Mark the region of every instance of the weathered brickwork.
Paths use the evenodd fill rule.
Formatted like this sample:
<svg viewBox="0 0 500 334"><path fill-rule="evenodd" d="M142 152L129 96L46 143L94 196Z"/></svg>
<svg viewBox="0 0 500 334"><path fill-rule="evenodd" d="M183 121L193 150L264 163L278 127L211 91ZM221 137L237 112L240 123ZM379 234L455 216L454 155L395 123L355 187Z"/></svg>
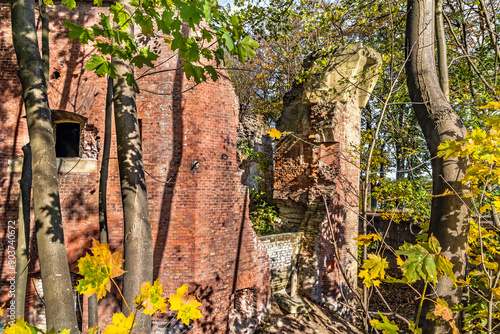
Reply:
<svg viewBox="0 0 500 334"><path fill-rule="evenodd" d="M274 196L280 210L280 214L288 231L303 231L304 243L299 258L299 287L303 293L341 313L348 310L341 305L351 299L347 283L356 288L357 265L355 259L357 248L354 239L358 234L359 192L359 160L350 154L351 145L359 145L361 111L377 79L377 72L381 62L380 56L374 51L361 45L350 45L331 54L326 68L316 65L314 55L305 64L315 74L303 84L295 85L291 91L284 96L283 112L277 123L278 130L294 133L277 142L276 146ZM340 261L336 261L333 239L338 247ZM343 277L341 268L347 277Z"/></svg>
<svg viewBox="0 0 500 334"><path fill-rule="evenodd" d="M216 83L210 81L196 86L179 71L180 60L165 47L155 44L161 54L158 63L168 60L157 69L169 70L137 80L141 91L137 99L138 116L142 124L142 139L150 213L154 242L154 278L160 278L167 295L185 283L201 297L203 317L190 333L226 333L229 312L234 308L234 292L243 289L254 289L256 298L255 318L261 317L270 300L269 259L265 250L259 243L248 219L248 196L246 188L241 183L241 172L238 168L236 156L236 131L238 123L238 105L230 81L224 71ZM107 80L85 70L85 64L93 50L67 38L68 30L62 24L67 19L89 26L98 20L98 14L106 8L99 9L88 3L78 3L76 9L68 13L60 4L48 9L50 17L51 45L50 82L48 86L49 102L52 109L73 112L85 117L87 122L82 143L86 161L94 161L96 168L73 169L59 174L59 180L64 230L70 268L76 274L76 260L84 255L92 240L98 236L98 188L101 153L100 148L104 134L104 111ZM1 255L5 254L7 222L18 218L18 181L21 175L8 165L18 164L22 155L21 147L29 141L23 107L20 83L16 75L17 66L11 38L9 3L0 3L0 88L2 95L0 102L0 224ZM115 136L113 131L107 199L110 249L121 249L123 236L121 200ZM113 312L119 311L119 293L114 289L99 304L101 323L109 323ZM26 320L35 322L36 294L30 280ZM31 247L30 273L38 273L39 267L36 257L36 241L32 232ZM1 286L5 290L8 273L5 255L0 262ZM82 307L84 330L86 321L87 298L84 298ZM7 294L2 292L2 302L8 299ZM137 77L146 70L136 70Z"/></svg>
<svg viewBox="0 0 500 334"><path fill-rule="evenodd" d="M287 233L264 236L258 237L266 249L271 262L271 283L272 291L276 293L279 292L285 292L289 282L292 269L292 265L301 247L302 243L303 234L301 231L296 233Z"/></svg>

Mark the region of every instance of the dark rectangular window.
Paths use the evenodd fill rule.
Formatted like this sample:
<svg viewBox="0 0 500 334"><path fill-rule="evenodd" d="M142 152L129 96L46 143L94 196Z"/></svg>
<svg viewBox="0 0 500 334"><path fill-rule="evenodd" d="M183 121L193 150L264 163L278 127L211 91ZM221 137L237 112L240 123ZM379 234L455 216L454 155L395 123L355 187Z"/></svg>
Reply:
<svg viewBox="0 0 500 334"><path fill-rule="evenodd" d="M56 157L79 157L80 131L80 123L57 123L56 126Z"/></svg>

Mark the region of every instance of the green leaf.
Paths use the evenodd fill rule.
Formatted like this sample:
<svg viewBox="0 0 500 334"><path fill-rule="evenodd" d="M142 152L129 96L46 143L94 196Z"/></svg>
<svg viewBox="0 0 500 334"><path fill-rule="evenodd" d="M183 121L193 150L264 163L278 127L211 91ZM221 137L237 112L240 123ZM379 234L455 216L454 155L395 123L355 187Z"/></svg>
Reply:
<svg viewBox="0 0 500 334"><path fill-rule="evenodd" d="M91 71L95 71L95 72L98 76L102 77L107 74L112 78L116 78L116 73L117 75L116 69L112 63L107 61L106 59L101 56L95 55L91 56L93 60L86 63L86 69Z"/></svg>
<svg viewBox="0 0 500 334"><path fill-rule="evenodd" d="M135 90L138 90L138 86L136 82L133 74L131 73L125 73L124 76L126 77L126 81L128 85L133 87L137 89Z"/></svg>
<svg viewBox="0 0 500 334"><path fill-rule="evenodd" d="M252 40L251 41L248 35L241 41L241 42L238 46L238 57L241 62L244 62L247 58L250 59L254 57L255 55L255 51L254 51L259 45L256 41Z"/></svg>
<svg viewBox="0 0 500 334"><path fill-rule="evenodd" d="M441 248L437 239L431 234L428 242L421 242L415 245L405 243L396 254L407 256L407 259L401 266L404 276L410 284L421 278L428 282L436 282L437 280L438 274L445 273L449 275L452 271L451 269L453 265L445 258L439 254ZM449 277L455 280L453 275Z"/></svg>
<svg viewBox="0 0 500 334"><path fill-rule="evenodd" d="M157 21L158 27L162 32L168 35L173 31L179 31L179 30L181 26L181 21L176 17L174 17L175 13L175 12L171 10L165 9L165 10L162 14L161 18L162 19Z"/></svg>
<svg viewBox="0 0 500 334"><path fill-rule="evenodd" d="M62 0L62 3L66 5L69 10L71 10L76 7L76 3L75 0Z"/></svg>
<svg viewBox="0 0 500 334"><path fill-rule="evenodd" d="M149 50L151 48L148 46L140 50L139 55L136 56L132 58L131 62L137 66L138 68L142 68L145 64L146 65L150 67L154 67L154 64L151 62L158 59L158 55L155 53Z"/></svg>
<svg viewBox="0 0 500 334"><path fill-rule="evenodd" d="M210 23L212 16L211 12L214 5L212 2L208 1L204 1L202 6L205 19L207 23Z"/></svg>
<svg viewBox="0 0 500 334"><path fill-rule="evenodd" d="M130 16L125 9L124 6L119 3L115 3L117 4L111 6L109 10L113 15L113 21L119 24L121 24L120 25L122 29L125 29L129 26L127 25L131 22L129 20Z"/></svg>
<svg viewBox="0 0 500 334"><path fill-rule="evenodd" d="M179 9L179 14L181 18L182 19L187 22L188 22L191 29L195 29L195 25L197 25L201 22L202 18L201 12L197 6L196 4L188 3L184 1L175 0L174 2L175 6Z"/></svg>
<svg viewBox="0 0 500 334"><path fill-rule="evenodd" d="M439 271L444 273L449 277L451 281L455 284L456 280L456 278L453 271L453 265L450 260L449 260L442 255L438 255L436 258L436 266Z"/></svg>
<svg viewBox="0 0 500 334"><path fill-rule="evenodd" d="M208 66L205 66L205 71L210 74L213 81L215 82L219 77L219 76L214 67L210 65L206 65Z"/></svg>
<svg viewBox="0 0 500 334"><path fill-rule="evenodd" d="M154 28L153 23L150 17L144 16L144 14L140 11L136 11L134 15L134 19L136 24L138 24L141 28L142 33L146 36L154 36Z"/></svg>
<svg viewBox="0 0 500 334"><path fill-rule="evenodd" d="M228 32L224 32L222 36L222 38L225 42L225 46L226 46L229 52L231 52L234 48L234 44L232 39L229 33Z"/></svg>
<svg viewBox="0 0 500 334"><path fill-rule="evenodd" d="M64 23L65 26L70 29L69 36L69 38L73 40L78 39L79 39L81 44L87 44L89 40L93 41L94 40L94 36L91 30L85 28L81 26L77 25L72 22L68 20L67 19Z"/></svg>
<svg viewBox="0 0 500 334"><path fill-rule="evenodd" d="M200 83L202 79L203 80L206 80L206 77L205 77L203 68L199 66L191 64L190 62L186 61L183 62L184 66L183 66L185 74L187 79L193 78L196 83Z"/></svg>
<svg viewBox="0 0 500 334"><path fill-rule="evenodd" d="M378 319L374 319L370 321L370 325L375 328L382 331L383 334L398 334L399 332L399 328L395 323L394 321L390 321L382 314L381 314L379 310L379 316L381 317L382 321L381 323Z"/></svg>
<svg viewBox="0 0 500 334"><path fill-rule="evenodd" d="M103 6L102 5L103 0L94 0L93 4L94 2L94 6L95 5L99 7Z"/></svg>
<svg viewBox="0 0 500 334"><path fill-rule="evenodd" d="M49 6L53 6L53 0L43 0L44 4Z"/></svg>

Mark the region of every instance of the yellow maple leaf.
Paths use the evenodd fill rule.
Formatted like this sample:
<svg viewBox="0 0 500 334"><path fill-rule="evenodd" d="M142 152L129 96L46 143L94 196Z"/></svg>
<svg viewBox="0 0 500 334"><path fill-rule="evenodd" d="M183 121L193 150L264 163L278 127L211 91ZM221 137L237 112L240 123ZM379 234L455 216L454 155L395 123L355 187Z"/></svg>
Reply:
<svg viewBox="0 0 500 334"><path fill-rule="evenodd" d="M170 309L174 311L176 310L178 311L177 318L182 320L182 322L188 325L190 320L194 320L198 319L202 317L201 311L197 310L196 308L202 305L198 299L195 295L187 295L188 288L185 284L177 289L177 294L171 294L169 300L170 305Z"/></svg>
<svg viewBox="0 0 500 334"><path fill-rule="evenodd" d="M121 276L125 272L122 267L124 260L120 249L113 253L109 250L109 244L102 244L97 240L93 240L91 250L93 254L97 259L99 264L110 268L110 278Z"/></svg>
<svg viewBox="0 0 500 334"><path fill-rule="evenodd" d="M360 235L357 237L353 239L357 241L356 245L361 245L359 246L365 245L369 245L373 242L382 240L382 239L379 235L375 234L369 234L367 235Z"/></svg>
<svg viewBox="0 0 500 334"><path fill-rule="evenodd" d="M92 256L88 252L85 257L79 259L78 262L79 274L83 276L84 278L80 280L77 289L79 293L88 295L96 293L98 301L106 295L106 291L109 291L111 287L111 279L121 275L125 272L121 267L124 261L121 251L117 251L113 253L110 252L108 244L101 244L98 240L93 240L91 250L93 254Z"/></svg>
<svg viewBox="0 0 500 334"><path fill-rule="evenodd" d="M163 292L163 288L158 278L151 287L151 282L143 282L141 286L141 293L133 301L140 307L146 308L142 313L153 315L157 311L164 313L166 312L166 304L165 300L161 295Z"/></svg>
<svg viewBox="0 0 500 334"><path fill-rule="evenodd" d="M98 334L98 324L95 324L94 327L89 328L87 332L87 334Z"/></svg>
<svg viewBox="0 0 500 334"><path fill-rule="evenodd" d="M0 308L0 316L3 316L4 314L4 310L6 303L5 301L4 303Z"/></svg>
<svg viewBox="0 0 500 334"><path fill-rule="evenodd" d="M368 287L371 287L371 285L380 286L381 280L385 278L385 270L388 266L388 263L385 258L382 258L378 255L372 254L368 254L368 259L364 262L361 270L358 276L363 279L363 283Z"/></svg>
<svg viewBox="0 0 500 334"><path fill-rule="evenodd" d="M433 314L437 317L442 319L446 321L450 326L452 328L453 334L458 334L460 333L455 323L455 319L453 318L453 314L446 301L438 298L436 302Z"/></svg>
<svg viewBox="0 0 500 334"><path fill-rule="evenodd" d="M198 319L202 317L201 311L196 308L202 305L200 302L194 301L192 301L182 306L180 310L178 312L177 319L181 319L181 320L184 324L189 325L189 321Z"/></svg>
<svg viewBox="0 0 500 334"><path fill-rule="evenodd" d="M114 313L112 319L113 325L108 325L102 333L105 334L128 334L131 330L136 324L133 320L134 320L134 314L132 313L127 317L122 313Z"/></svg>
<svg viewBox="0 0 500 334"><path fill-rule="evenodd" d="M492 288L491 290L493 294L497 300L500 300L500 288Z"/></svg>
<svg viewBox="0 0 500 334"><path fill-rule="evenodd" d="M188 292L188 288L186 284L184 284L184 285L177 289L177 293L175 295L171 294L168 301L170 304L170 309L174 311L179 310L181 306L183 303L182 299L187 292Z"/></svg>
<svg viewBox="0 0 500 334"><path fill-rule="evenodd" d="M31 334L31 330L28 324L22 319L16 319L14 324L9 326L5 329L5 334Z"/></svg>
<svg viewBox="0 0 500 334"><path fill-rule="evenodd" d="M486 104L486 105L477 107L480 109L500 109L500 102L492 101L491 101Z"/></svg>
<svg viewBox="0 0 500 334"><path fill-rule="evenodd" d="M64 330L60 330L59 329L58 334L70 334L70 330L69 329L65 329Z"/></svg>
<svg viewBox="0 0 500 334"><path fill-rule="evenodd" d="M280 139L282 135L282 133L278 130L274 128L273 127L270 131L266 131L269 135L271 137L276 139Z"/></svg>

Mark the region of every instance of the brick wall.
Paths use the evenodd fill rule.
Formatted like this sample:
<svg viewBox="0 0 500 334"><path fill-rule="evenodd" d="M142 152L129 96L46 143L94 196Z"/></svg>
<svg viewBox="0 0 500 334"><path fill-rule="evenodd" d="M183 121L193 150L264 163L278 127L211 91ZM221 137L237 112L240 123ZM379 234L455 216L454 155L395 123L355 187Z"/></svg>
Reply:
<svg viewBox="0 0 500 334"><path fill-rule="evenodd" d="M226 331L228 316L233 306L233 296L237 290L255 288L257 313L262 314L269 302L269 260L265 251L260 245L248 219L248 194L241 182L241 171L237 168L236 151L236 130L238 122L238 104L230 81L224 71L218 81L203 83L188 91L194 84L179 71L180 60L166 47L154 39L149 41L143 36L137 40L155 45L160 54L159 63L168 60L157 69L168 71L142 78L138 82L141 92L137 97L137 111L142 124L142 138L150 214L154 241L154 278L160 278L167 295L185 283L201 297L203 317L190 333L222 333ZM86 71L84 67L93 50L67 38L68 30L62 24L67 19L80 24L90 25L97 21L99 13L108 9L94 7L88 3L78 3L77 8L69 13L61 4L47 10L50 16L51 46L50 82L48 86L50 108L77 113L87 118L96 142L103 139L106 80ZM6 247L7 220L18 218L18 180L21 174L9 167L22 157L21 147L29 141L25 119L19 81L16 76L17 66L11 38L9 3L0 3L0 89L3 93L0 106L0 238L2 247ZM101 151L93 162L96 168L75 169L59 174L59 180L64 230L71 271L76 272L76 260L85 254L93 238L98 237L98 186ZM123 236L121 200L115 136L113 132L107 200L108 204L109 241L111 250L121 249ZM114 289L99 303L101 323L109 323L112 313L119 310L119 293ZM32 232L30 272L38 272L39 266L36 257L36 241ZM27 321L34 321L34 291L30 290ZM0 263L2 289L7 276L6 258L2 257ZM84 298L83 324L86 322L86 298ZM8 296L2 292L2 303ZM136 76L142 74L143 70L136 70ZM146 90L163 94L157 95L146 92ZM91 162L93 155L85 159Z"/></svg>
<svg viewBox="0 0 500 334"><path fill-rule="evenodd" d="M281 132L292 132L295 136L286 136L276 142L274 197L280 210L281 217L289 231L304 231L304 243L299 259L299 285L302 292L310 296L316 301L348 316L349 308L344 305L353 300L348 284L356 288L357 267L355 259L357 248L354 238L358 235L359 195L359 159L351 155L351 148L359 145L361 112L377 80L377 72L382 59L375 51L360 44L355 44L340 48L327 56L327 66L320 66L313 55L305 64L313 74L305 83L297 84L284 96L282 114L276 125ZM356 84L359 77L369 78ZM336 245L338 252L338 259L334 250Z"/></svg>
<svg viewBox="0 0 500 334"><path fill-rule="evenodd" d="M302 244L303 232L299 232L295 233L287 233L264 236L259 237L259 239L266 249L271 262L271 287L273 292L284 292L288 285L292 268L292 264L296 259L296 257L300 250Z"/></svg>

